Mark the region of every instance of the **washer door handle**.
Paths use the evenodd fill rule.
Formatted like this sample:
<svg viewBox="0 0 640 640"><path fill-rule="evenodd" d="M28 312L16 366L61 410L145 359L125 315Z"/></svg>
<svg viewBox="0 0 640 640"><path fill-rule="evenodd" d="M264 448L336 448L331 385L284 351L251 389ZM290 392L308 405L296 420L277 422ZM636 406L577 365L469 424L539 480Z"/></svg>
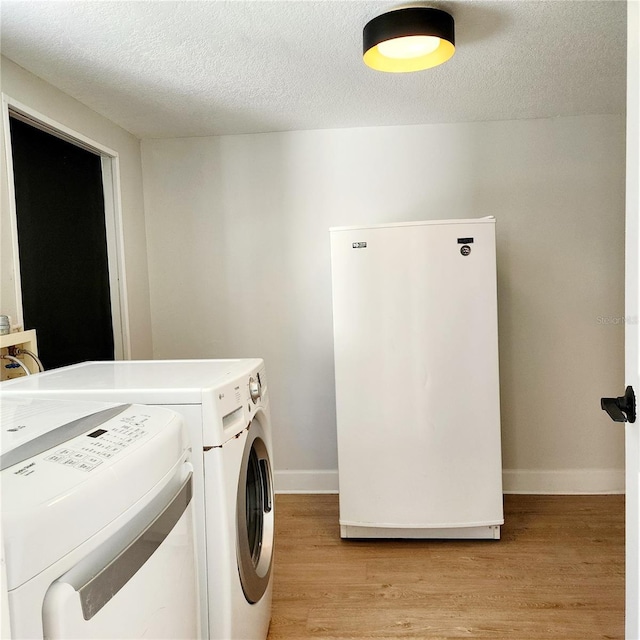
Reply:
<svg viewBox="0 0 640 640"><path fill-rule="evenodd" d="M263 498L264 512L269 513L272 509L271 473L268 459L262 457L259 461L259 466L261 478L261 483L263 491Z"/></svg>

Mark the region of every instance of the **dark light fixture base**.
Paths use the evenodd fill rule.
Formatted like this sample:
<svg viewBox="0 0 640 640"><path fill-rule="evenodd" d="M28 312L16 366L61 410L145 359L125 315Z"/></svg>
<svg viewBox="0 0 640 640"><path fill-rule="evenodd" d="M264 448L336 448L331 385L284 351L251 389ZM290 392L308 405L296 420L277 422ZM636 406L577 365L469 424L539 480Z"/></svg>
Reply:
<svg viewBox="0 0 640 640"><path fill-rule="evenodd" d="M455 51L454 18L448 13L439 9L420 7L409 7L390 11L376 17L367 23L363 31L363 56L365 64L374 69L387 72L409 72L431 68L448 61ZM386 43L400 41L408 43L421 45L427 39L434 43L430 50L421 50L419 45L413 53L405 53L391 55L385 51Z"/></svg>

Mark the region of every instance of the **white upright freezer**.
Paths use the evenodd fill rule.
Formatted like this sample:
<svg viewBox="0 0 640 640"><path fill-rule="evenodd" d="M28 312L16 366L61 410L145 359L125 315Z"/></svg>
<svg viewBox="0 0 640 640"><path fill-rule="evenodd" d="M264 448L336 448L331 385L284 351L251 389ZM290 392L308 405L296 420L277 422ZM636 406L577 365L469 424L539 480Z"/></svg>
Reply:
<svg viewBox="0 0 640 640"><path fill-rule="evenodd" d="M333 307L341 536L347 538L499 538L503 519L496 282L495 219L491 218L434 221L331 229Z"/></svg>

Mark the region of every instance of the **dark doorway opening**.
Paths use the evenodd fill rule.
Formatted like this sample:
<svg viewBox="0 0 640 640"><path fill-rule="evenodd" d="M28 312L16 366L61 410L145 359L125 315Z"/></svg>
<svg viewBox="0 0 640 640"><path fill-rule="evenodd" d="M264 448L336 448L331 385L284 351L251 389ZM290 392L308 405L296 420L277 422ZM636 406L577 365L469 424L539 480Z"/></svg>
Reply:
<svg viewBox="0 0 640 640"><path fill-rule="evenodd" d="M24 326L37 332L39 355L46 369L55 368L88 360L114 360L114 344L101 157L11 116L10 127L15 188L18 243Z"/></svg>

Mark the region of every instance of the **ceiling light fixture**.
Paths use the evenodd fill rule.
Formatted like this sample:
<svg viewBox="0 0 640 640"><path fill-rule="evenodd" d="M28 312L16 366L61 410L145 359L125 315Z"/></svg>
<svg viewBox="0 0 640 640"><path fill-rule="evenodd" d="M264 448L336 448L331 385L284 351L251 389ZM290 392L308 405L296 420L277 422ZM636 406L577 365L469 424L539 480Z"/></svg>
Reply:
<svg viewBox="0 0 640 640"><path fill-rule="evenodd" d="M380 15L368 22L363 31L363 57L365 64L374 69L386 72L410 72L431 68L448 61L455 52L454 27L454 18L448 13L439 9L420 7L409 7L396 9Z"/></svg>

